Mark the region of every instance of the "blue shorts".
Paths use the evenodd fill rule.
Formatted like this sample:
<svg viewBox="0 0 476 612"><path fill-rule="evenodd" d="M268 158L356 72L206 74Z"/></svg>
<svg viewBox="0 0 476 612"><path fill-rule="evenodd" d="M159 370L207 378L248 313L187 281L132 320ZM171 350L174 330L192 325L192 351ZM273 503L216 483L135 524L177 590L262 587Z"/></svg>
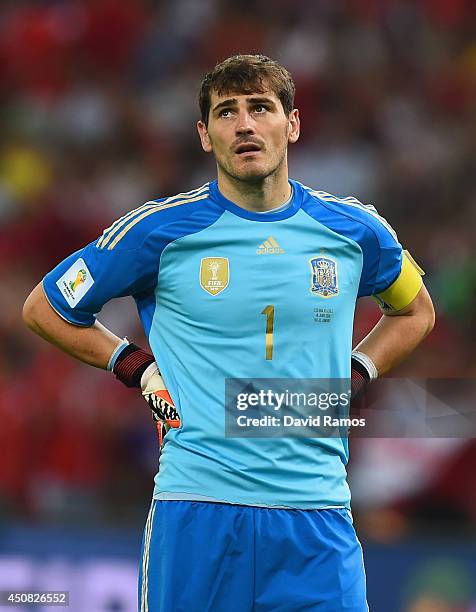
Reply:
<svg viewBox="0 0 476 612"><path fill-rule="evenodd" d="M361 547L355 533L349 511L345 509L300 510L254 507L194 501L153 501L144 532L139 582L139 611L144 612L297 612L301 611L338 612L367 612L365 577Z"/></svg>

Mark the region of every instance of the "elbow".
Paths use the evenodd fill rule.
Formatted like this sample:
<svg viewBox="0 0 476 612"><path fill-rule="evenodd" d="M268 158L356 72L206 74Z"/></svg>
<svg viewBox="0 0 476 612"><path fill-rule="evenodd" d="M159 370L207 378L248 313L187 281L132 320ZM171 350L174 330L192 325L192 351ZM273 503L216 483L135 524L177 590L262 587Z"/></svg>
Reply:
<svg viewBox="0 0 476 612"><path fill-rule="evenodd" d="M35 328L34 308L33 301L30 294L25 302L23 306L22 313L22 317L23 321L28 328L33 329Z"/></svg>
<svg viewBox="0 0 476 612"><path fill-rule="evenodd" d="M38 319L38 286L29 294L23 306L22 313L22 317L23 321L28 328L37 333L39 328Z"/></svg>
<svg viewBox="0 0 476 612"><path fill-rule="evenodd" d="M423 339L427 337L430 334L434 327L435 323L435 317L433 312L433 317L428 319L426 322L426 326L424 330Z"/></svg>
<svg viewBox="0 0 476 612"><path fill-rule="evenodd" d="M415 301L415 308L414 312L418 317L420 321L420 326L422 339L426 338L434 328L436 317L432 299L425 286L423 285L421 290Z"/></svg>
<svg viewBox="0 0 476 612"><path fill-rule="evenodd" d="M424 314L422 318L423 336L424 339L430 334L434 327L436 321L436 317L434 308L432 302L430 301L425 310Z"/></svg>

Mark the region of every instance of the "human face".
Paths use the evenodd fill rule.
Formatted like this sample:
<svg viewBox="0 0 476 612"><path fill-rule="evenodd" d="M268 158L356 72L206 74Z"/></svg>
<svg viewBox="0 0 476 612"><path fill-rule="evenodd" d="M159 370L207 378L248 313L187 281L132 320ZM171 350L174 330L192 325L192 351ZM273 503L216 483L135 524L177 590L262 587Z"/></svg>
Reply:
<svg viewBox="0 0 476 612"><path fill-rule="evenodd" d="M246 182L259 182L282 169L287 175L287 144L296 141L299 136L299 116L296 108L286 117L281 102L274 92L268 90L261 93L243 94L231 93L220 96L212 90L208 126L200 120L197 125L203 149L207 152L214 154L219 171L234 179Z"/></svg>

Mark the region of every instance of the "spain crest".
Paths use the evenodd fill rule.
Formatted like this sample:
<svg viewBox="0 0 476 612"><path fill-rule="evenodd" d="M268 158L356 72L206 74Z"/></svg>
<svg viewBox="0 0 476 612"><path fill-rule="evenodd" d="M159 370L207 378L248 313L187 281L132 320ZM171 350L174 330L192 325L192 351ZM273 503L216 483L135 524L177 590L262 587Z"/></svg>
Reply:
<svg viewBox="0 0 476 612"><path fill-rule="evenodd" d="M338 287L337 262L331 258L325 257L316 257L309 260L309 263L311 267L311 285L310 290L313 294L317 294L323 297L328 298L337 295L339 291Z"/></svg>
<svg viewBox="0 0 476 612"><path fill-rule="evenodd" d="M228 258L216 257L208 257L206 258L202 258L200 268L200 285L205 291L212 295L216 295L223 291L228 286L229 280L229 262Z"/></svg>

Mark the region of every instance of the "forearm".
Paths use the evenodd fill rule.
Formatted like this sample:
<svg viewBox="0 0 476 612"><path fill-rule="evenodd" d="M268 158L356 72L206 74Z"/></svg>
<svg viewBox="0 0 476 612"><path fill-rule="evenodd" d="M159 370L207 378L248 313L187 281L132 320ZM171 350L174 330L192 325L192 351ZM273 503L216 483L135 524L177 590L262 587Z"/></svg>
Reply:
<svg viewBox="0 0 476 612"><path fill-rule="evenodd" d="M121 343L122 339L110 331L99 322L90 327L79 327L71 324L62 319L52 308L47 301L40 283L32 292L26 301L23 311L23 318L29 328L44 339L58 347L68 354L88 364L99 368L106 369L111 356L116 348Z"/></svg>
<svg viewBox="0 0 476 612"><path fill-rule="evenodd" d="M389 316L384 314L379 322L363 340L357 345L356 350L366 354L374 363L380 376L400 363L415 349L431 330L426 319L415 315Z"/></svg>

